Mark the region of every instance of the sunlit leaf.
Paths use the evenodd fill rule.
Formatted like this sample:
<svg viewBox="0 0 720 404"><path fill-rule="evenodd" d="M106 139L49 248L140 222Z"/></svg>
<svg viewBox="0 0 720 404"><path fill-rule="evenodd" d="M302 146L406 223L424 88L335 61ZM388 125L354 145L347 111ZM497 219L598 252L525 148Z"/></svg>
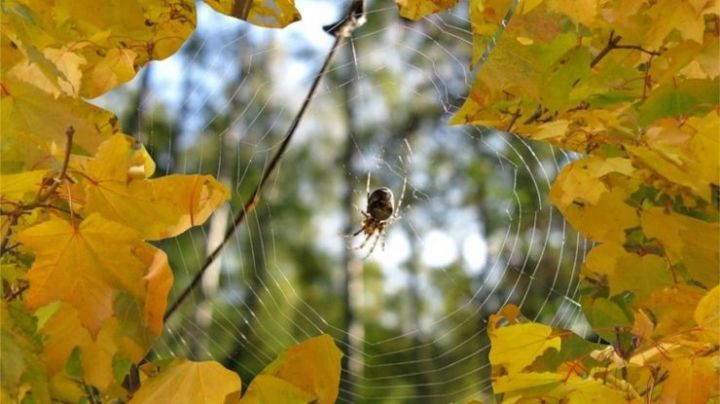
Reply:
<svg viewBox="0 0 720 404"><path fill-rule="evenodd" d="M395 0L399 8L401 16L412 20L418 20L428 15L449 9L455 6L458 2L458 0Z"/></svg>
<svg viewBox="0 0 720 404"><path fill-rule="evenodd" d="M2 118L2 143L3 167L13 164L14 171L35 166L37 162L49 154L50 142L64 146L67 142L66 133L70 126L74 129L73 146L75 150L94 153L100 143L119 130L117 119L114 114L87 103L81 100L63 96L57 99L32 86L23 83L2 81L2 99L0 107Z"/></svg>
<svg viewBox="0 0 720 404"><path fill-rule="evenodd" d="M68 95L75 96L95 97L132 78L140 67L149 61L163 59L177 50L193 30L195 22L195 9L192 2L185 0L126 1L121 3L114 3L98 8L96 3L88 0L61 0L57 1L41 0L37 1L14 1L4 5L4 29L14 47L19 49L25 58L15 57L14 62L22 68L10 69L15 78L31 83L46 91L57 94L59 90Z"/></svg>
<svg viewBox="0 0 720 404"><path fill-rule="evenodd" d="M720 81L716 80L689 80L678 83L669 83L656 89L640 107L640 124L646 125L660 118L667 117L681 117L706 112L720 105Z"/></svg>
<svg viewBox="0 0 720 404"><path fill-rule="evenodd" d="M8 399L14 402L24 402L29 399L37 403L50 403L48 380L46 365L40 358L42 342L36 331L36 319L24 310L19 303L6 303L4 299L0 304L2 323L0 351L1 351L2 365L0 369L0 378L4 403ZM27 394L30 389L32 394Z"/></svg>
<svg viewBox="0 0 720 404"><path fill-rule="evenodd" d="M669 361L664 364L667 372L667 379L663 385L660 399L666 402L675 402L681 404L693 404L708 403L712 395L717 397L720 392L720 380L718 373L717 357L702 357L698 358L680 358Z"/></svg>
<svg viewBox="0 0 720 404"><path fill-rule="evenodd" d="M626 176L634 171L629 160L620 158L605 159L590 157L572 163L564 168L553 184L550 193L551 200L563 213L569 222L582 233L593 240L620 243L624 242L626 229L638 226L639 222L636 210L625 202L629 197L628 191L620 181L613 187L607 177L621 175Z"/></svg>
<svg viewBox="0 0 720 404"><path fill-rule="evenodd" d="M691 329L695 324L692 314L700 301L704 295L704 291L699 288L681 285L673 288L667 288L658 290L653 293L643 302L644 306L652 310L655 320L656 326L655 333L658 335L669 335L680 330L684 330Z"/></svg>
<svg viewBox="0 0 720 404"><path fill-rule="evenodd" d="M552 336L553 331L550 327L535 323L524 323L498 328L490 332L492 346L489 355L489 359L494 366L502 366L507 369L508 374L520 372L548 349L552 348L560 350L561 340L558 336Z"/></svg>
<svg viewBox="0 0 720 404"><path fill-rule="evenodd" d="M596 19L600 4L597 0L584 0L580 1L568 0L548 0L548 8L550 11L562 13L566 15L577 24L582 24L589 28L594 28L598 22Z"/></svg>
<svg viewBox="0 0 720 404"><path fill-rule="evenodd" d="M145 298L147 285L144 279L149 263L143 261L136 251L145 249L137 231L94 214L76 224L59 218L54 218L23 231L17 239L37 255L28 274L30 285L25 301L33 309L57 300L62 300L74 306L83 325L89 329L92 335L96 335L103 325L116 312L112 305L118 293L125 292L142 302Z"/></svg>
<svg viewBox="0 0 720 404"><path fill-rule="evenodd" d="M294 0L205 0L203 1L218 12L238 18L259 26L280 28L288 25L301 19L300 14L294 5Z"/></svg>
<svg viewBox="0 0 720 404"><path fill-rule="evenodd" d="M32 171L26 171L16 174L8 174L0 176L2 183L2 188L0 188L0 194L4 200L22 201L27 202L31 200L37 195L38 191L42 188L43 180L47 173L47 170L34 170Z"/></svg>
<svg viewBox="0 0 720 404"><path fill-rule="evenodd" d="M324 334L306 340L286 350L272 363L263 370L262 374L273 376L286 381L315 396L318 403L334 403L338 395L340 378L340 361L342 354L329 335Z"/></svg>
<svg viewBox="0 0 720 404"><path fill-rule="evenodd" d="M665 250L669 258L675 263L680 263L694 280L707 287L711 287L720 283L720 273L709 268L718 268L718 246L720 242L720 226L719 222L711 223L687 216L667 211L660 208L652 208L642 211L641 221L645 234L649 237L656 238Z"/></svg>
<svg viewBox="0 0 720 404"><path fill-rule="evenodd" d="M144 353L133 341L125 339L117 319L112 318L104 323L101 329L95 337L82 325L77 310L69 304L61 304L55 312L44 325L41 332L45 339L43 358L48 367L50 374L55 375L65 370L68 361L74 349L78 349L81 367L86 382L104 390L115 380L112 365L114 356L119 355L134 361L140 360ZM58 377L68 377L71 375L58 375Z"/></svg>
<svg viewBox="0 0 720 404"><path fill-rule="evenodd" d="M238 396L241 386L241 382L238 375L224 368L219 363L210 361L202 362L192 362L184 360L176 360L163 369L159 374L148 379L134 395L129 403L143 403L166 402L195 404L200 403L224 403L227 397Z"/></svg>
<svg viewBox="0 0 720 404"><path fill-rule="evenodd" d="M562 382L563 378L560 374L550 372L536 373L512 373L505 375L499 377L493 381L493 389L496 394L501 394L513 391L524 391L525 394L531 393L528 390L540 387L548 390L558 384Z"/></svg>
<svg viewBox="0 0 720 404"><path fill-rule="evenodd" d="M110 219L127 225L139 231L143 239L154 240L176 236L191 227L204 223L213 211L229 197L229 191L211 176L191 175L172 175L154 179L134 178L133 169L137 163L134 157L136 147L129 138L119 134L114 136L101 146L95 158L84 167L78 167L89 181L84 182L87 201L83 209L89 213L97 212Z"/></svg>
<svg viewBox="0 0 720 404"><path fill-rule="evenodd" d="M609 292L611 296L627 291L633 292L636 298L643 299L655 290L674 285L673 276L666 260L662 257L650 254L640 255L626 251L622 246L611 243L606 243L594 248L586 258L584 270L587 274L592 273L602 275L607 279L609 286Z"/></svg>
<svg viewBox="0 0 720 404"><path fill-rule="evenodd" d="M694 318L697 324L710 330L714 330L715 332L720 333L720 286L715 286L702 298L698 304L694 314Z"/></svg>
<svg viewBox="0 0 720 404"><path fill-rule="evenodd" d="M240 401L241 404L262 404L285 403L310 403L317 399L315 395L304 390L280 378L263 374L261 374L255 377Z"/></svg>

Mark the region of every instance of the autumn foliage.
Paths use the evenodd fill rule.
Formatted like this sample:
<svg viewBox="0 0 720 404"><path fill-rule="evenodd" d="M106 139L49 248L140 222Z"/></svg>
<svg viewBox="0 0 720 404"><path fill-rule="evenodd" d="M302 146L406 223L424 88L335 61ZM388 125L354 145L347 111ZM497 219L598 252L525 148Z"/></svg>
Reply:
<svg viewBox="0 0 720 404"><path fill-rule="evenodd" d="M719 398L720 350L719 224L720 177L718 56L720 17L716 1L563 1L470 0L470 14L473 33L473 65L481 65L466 102L452 120L457 124L485 125L578 152L582 156L560 171L549 196L570 223L597 244L586 259L581 273L583 310L600 343L589 342L572 333L525 320L514 305L489 318L494 393L511 402L525 399L583 401L602 396L604 401L648 402L654 400L700 403ZM120 132L116 115L85 102L131 79L144 64L174 54L194 29L196 8L191 0L125 1L102 5L86 0L27 0L3 2L1 87L2 101L2 402L33 402L101 400L216 402L334 402L338 392L340 352L328 336L316 337L288 350L254 379L242 399L240 378L217 363L180 360L141 364L137 388L126 382L163 330L163 318L173 278L165 253L147 242L170 238L202 223L230 196L227 189L209 175L154 176L155 164L141 143ZM269 2L205 0L213 9L263 26L282 27L300 18L291 0ZM454 6L458 1L398 0L401 15L414 20ZM513 14L496 43L492 41L509 10Z"/></svg>
<svg viewBox="0 0 720 404"><path fill-rule="evenodd" d="M582 307L591 327L603 343L591 343L569 332L522 320L514 306L489 319L494 392L510 402L523 399L583 401L598 397L607 402L670 402L703 403L720 395L720 324L719 249L720 147L718 37L720 33L720 16L716 1L546 1L520 1L509 23L481 67L464 106L454 115L454 123L486 125L581 153L582 157L562 169L551 189L550 199L576 229L598 244L587 256L581 272ZM512 2L500 1L470 1L476 59L480 57Z"/></svg>

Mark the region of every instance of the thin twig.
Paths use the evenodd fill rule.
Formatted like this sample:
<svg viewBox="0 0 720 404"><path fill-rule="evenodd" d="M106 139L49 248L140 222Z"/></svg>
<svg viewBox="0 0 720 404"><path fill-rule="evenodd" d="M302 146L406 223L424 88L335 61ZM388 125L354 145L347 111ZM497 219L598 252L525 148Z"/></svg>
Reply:
<svg viewBox="0 0 720 404"><path fill-rule="evenodd" d="M615 49L622 49L637 50L643 53L650 55L652 57L661 55L661 51L654 51L646 49L639 45L620 45L619 43L622 38L621 36L615 36L614 31L611 31L606 47L601 50L595 57L591 62L590 67L592 68L596 65L611 51Z"/></svg>
<svg viewBox="0 0 720 404"><path fill-rule="evenodd" d="M67 143L62 167L59 175L53 181L52 185L44 192L40 192L34 201L26 205L20 203L13 212L5 212L10 218L7 227L7 234L5 234L0 245L0 256L3 256L8 250L7 245L10 239L12 229L17 223L22 214L30 210L43 206L43 204L57 189L66 177L73 141L74 130L73 126L69 126L66 131Z"/></svg>
<svg viewBox="0 0 720 404"><path fill-rule="evenodd" d="M17 289L8 294L5 298L5 300L9 302L12 301L22 294L25 291L29 288L29 284L24 284Z"/></svg>
<svg viewBox="0 0 720 404"><path fill-rule="evenodd" d="M601 50L590 63L590 67L593 68L598 63L613 49L618 45L618 42L623 38L620 36L615 36L613 31L611 31L606 47Z"/></svg>
<svg viewBox="0 0 720 404"><path fill-rule="evenodd" d="M60 174L54 181L52 185L42 194L37 198L35 202L24 208L32 208L41 204L50 196L51 196L60 185L66 176L70 158L73 140L74 132L73 126L69 126L66 131L67 143L63 163Z"/></svg>
<svg viewBox="0 0 720 404"><path fill-rule="evenodd" d="M616 44L613 49L630 49L637 50L652 56L658 56L662 53L661 52L648 50L638 45L622 45Z"/></svg>
<svg viewBox="0 0 720 404"><path fill-rule="evenodd" d="M652 65L653 59L656 55L655 54L651 54L646 67L643 82L643 94L642 98L645 99L647 98L647 93L650 88L651 88L652 84L652 80L650 74L650 70Z"/></svg>
<svg viewBox="0 0 720 404"><path fill-rule="evenodd" d="M519 107L512 115L512 116L511 120L506 128L505 132L508 133L510 133L514 125L521 114Z"/></svg>
<svg viewBox="0 0 720 404"><path fill-rule="evenodd" d="M289 127L281 145L271 160L244 206L234 219L233 223L226 232L222 241L213 251L209 253L203 265L187 287L182 291L178 297L168 308L164 316L166 322L200 282L205 272L219 256L222 250L234 234L236 230L244 220L246 216L253 212L260 199L261 193L266 184L276 169L288 146L323 77L327 74L332 60L344 37L348 36L359 26L364 22L364 2L360 0L353 0L345 16L336 24L331 25L332 29L327 29L335 36L335 40L327 55L323 64L316 76L300 108Z"/></svg>

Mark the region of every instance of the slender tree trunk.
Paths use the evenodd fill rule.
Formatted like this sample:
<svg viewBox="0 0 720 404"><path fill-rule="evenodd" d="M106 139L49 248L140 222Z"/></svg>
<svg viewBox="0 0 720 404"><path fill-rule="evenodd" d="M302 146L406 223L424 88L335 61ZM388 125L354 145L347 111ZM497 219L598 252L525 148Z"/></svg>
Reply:
<svg viewBox="0 0 720 404"><path fill-rule="evenodd" d="M414 360L418 361L417 370L422 371L416 376L417 390L417 394L421 396L428 397L433 394L432 384L433 378L433 356L430 349L431 345L427 343L426 339L422 330L423 300L419 286L421 273L423 269L422 263L420 257L421 251L415 238L410 237L410 242L412 254L407 266L409 277L408 294L409 292L409 307L411 326L412 329L416 330L412 337L413 341Z"/></svg>
<svg viewBox="0 0 720 404"><path fill-rule="evenodd" d="M354 393L356 389L356 376L362 375L364 367L363 358L364 325L358 315L363 294L362 263L355 255L352 249L353 240L348 238L345 243L343 258L342 302L343 306L343 329L348 332L341 337L341 346L343 350L340 401L354 402ZM346 222L343 230L345 234L351 234L358 225L355 220L357 213L353 203L353 185L356 177L353 167L355 152L353 137L357 136L357 119L353 109L353 101L356 91L356 81L351 79L352 67L349 67L336 77L337 82L349 83L342 87L343 91L344 118L346 123L346 138L344 150L342 156L342 165L346 174L345 179L346 185L342 200ZM343 53L343 64L352 60L351 48L346 46Z"/></svg>
<svg viewBox="0 0 720 404"><path fill-rule="evenodd" d="M209 346L214 304L212 300L217 293L220 279L223 258L221 254L212 264L203 275L200 291L199 301L195 313L195 318L200 332L196 340L199 349L205 349ZM218 170L218 180L232 190L231 179L236 150L232 144L222 144L233 142L234 132L239 130L233 122L242 109L242 98L235 96L231 101L231 108L224 118L223 132L218 140L221 145L220 150L220 160ZM213 215L210 222L206 243L206 252L212 251L221 244L230 218L228 205L224 204ZM240 41L236 58L237 72L233 81L228 84L228 97L232 97L237 92L238 86L241 86L247 73L251 47L244 41ZM242 35L243 31L239 31L238 36Z"/></svg>

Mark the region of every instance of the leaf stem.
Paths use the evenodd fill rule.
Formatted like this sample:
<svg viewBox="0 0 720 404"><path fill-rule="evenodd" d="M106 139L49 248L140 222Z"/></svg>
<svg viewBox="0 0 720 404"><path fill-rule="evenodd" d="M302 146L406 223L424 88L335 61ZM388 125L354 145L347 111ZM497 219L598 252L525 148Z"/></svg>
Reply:
<svg viewBox="0 0 720 404"><path fill-rule="evenodd" d="M255 187L252 193L234 219L232 224L227 230L221 243L212 251L208 255L205 261L188 286L183 290L175 301L170 304L164 316L164 321L167 321L190 294L195 287L199 284L205 272L219 256L223 249L247 215L252 213L260 199L261 193L268 181L276 170L279 163L286 151L290 142L322 79L328 73L331 62L343 39L351 34L358 27L364 23L364 0L353 0L345 15L339 22L326 27L326 31L335 36L335 40L327 55L321 68L315 77L307 94L300 108L291 123L279 148L274 155Z"/></svg>

